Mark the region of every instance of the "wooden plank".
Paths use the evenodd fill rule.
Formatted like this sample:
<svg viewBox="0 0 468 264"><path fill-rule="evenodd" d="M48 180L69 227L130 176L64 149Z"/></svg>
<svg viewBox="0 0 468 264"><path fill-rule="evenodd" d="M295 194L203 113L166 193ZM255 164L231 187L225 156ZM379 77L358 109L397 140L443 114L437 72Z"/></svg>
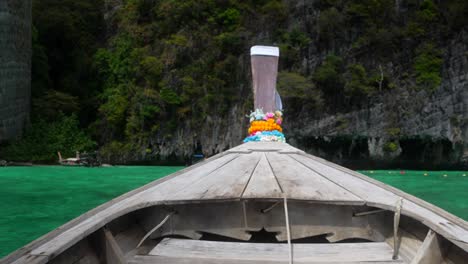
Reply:
<svg viewBox="0 0 468 264"><path fill-rule="evenodd" d="M266 213L262 213L261 211L272 206L275 202L267 201L245 202L247 221L244 221L243 202L235 201L231 202L219 202L183 204L173 207L178 213L170 218L170 224L166 224L154 234L153 238L171 235L179 235L196 239L200 238L200 232L219 235L247 241L251 238L249 231L259 231L263 228L270 232L276 233L276 238L280 241L284 241L286 237L284 212L282 203L278 204ZM291 239L297 239L325 234L330 242L348 238L360 238L372 241L382 241L383 239L376 231L369 227L369 217L352 217L354 207L295 201L288 203L291 228ZM146 232L155 226L165 215L160 209L148 210L144 220L138 221Z"/></svg>
<svg viewBox="0 0 468 264"><path fill-rule="evenodd" d="M417 253L411 262L411 264L436 264L443 263L445 252L446 249L441 240L436 233L431 230L429 230L427 235L424 241L419 249Z"/></svg>
<svg viewBox="0 0 468 264"><path fill-rule="evenodd" d="M127 263L126 262L124 255L122 251L111 232L106 228L103 229L104 234L105 244L105 254L107 263L123 264Z"/></svg>
<svg viewBox="0 0 468 264"><path fill-rule="evenodd" d="M408 262L409 262L413 259L423 242L411 233L405 231L404 229L400 228L398 232L399 234L399 253L398 257ZM390 244L393 244L393 235L392 235L385 239L385 241Z"/></svg>
<svg viewBox="0 0 468 264"><path fill-rule="evenodd" d="M250 180L241 198L282 198L282 192L280 187L267 160L265 153L261 153L261 158L255 170L252 175Z"/></svg>
<svg viewBox="0 0 468 264"><path fill-rule="evenodd" d="M258 260L255 261L247 260L210 259L198 258L200 259L192 259L176 257L150 256L137 255L129 261L129 264L189 264L268 264L272 263L279 264L288 264L288 261L276 260L272 261L270 260L266 261ZM349 260L345 262L339 261L341 262L323 261L318 262L302 261L294 261L294 263L321 264L327 263L354 264L389 264L404 263L406 262L390 260L392 261L364 261L366 262Z"/></svg>
<svg viewBox="0 0 468 264"><path fill-rule="evenodd" d="M468 252L466 251L465 251L459 247L455 246L449 246L447 253L444 260L445 261L444 264L451 264L466 263L466 260L468 260Z"/></svg>
<svg viewBox="0 0 468 264"><path fill-rule="evenodd" d="M341 171L329 166L327 166L305 156L294 154L289 155L303 165L308 167L311 170L325 178L346 189L357 196L368 202L376 201L376 203L386 205L386 209L393 210L397 201L398 197L392 193L384 190L381 192L379 188L368 182L363 181Z"/></svg>
<svg viewBox="0 0 468 264"><path fill-rule="evenodd" d="M437 214L456 224L465 229L468 230L468 222L438 207L419 198L404 192L394 187L385 184L379 181L357 172L338 165L323 159L306 153L301 154L328 166L335 168L362 180L367 181L384 189L391 192L396 195L404 198L411 201L416 204L422 207L432 211Z"/></svg>
<svg viewBox="0 0 468 264"><path fill-rule="evenodd" d="M291 235L292 239L297 239L321 235L327 235L326 239L331 242L335 242L343 239L352 238L360 238L372 241L381 241L369 226L369 218L363 217L352 217L353 213L353 207L349 206L332 205L316 203L300 202L292 202L288 204L289 210L289 216L291 227ZM258 207L248 211L248 215L254 216L249 221L249 227L265 228L266 231L277 233L276 238L280 241L285 241L287 238L286 234L284 210L282 205L277 205L272 210L265 214L260 214L264 216L258 224L254 225L259 217L255 215L255 211L261 211Z"/></svg>
<svg viewBox="0 0 468 264"><path fill-rule="evenodd" d="M289 249L287 244L273 243L247 243L206 241L166 238L157 245L148 255L154 256L184 258L193 260L202 259L204 260L215 259L220 261L225 260L248 261L259 261L282 262L287 263ZM380 242L378 243L351 243L329 244L293 244L293 251L294 263L335 262L384 261L392 261L392 248L386 243Z"/></svg>
<svg viewBox="0 0 468 264"><path fill-rule="evenodd" d="M205 232L242 240L249 240L252 235L246 231L244 219L242 218L243 212L242 202L237 201L235 202L221 202L182 204L175 207L177 214L170 218L169 222L154 233L153 238L170 235L180 235L197 239L201 237L201 232ZM145 220L141 222L145 229L149 230L155 226L163 216L158 214L156 209L151 216L147 215Z"/></svg>
<svg viewBox="0 0 468 264"><path fill-rule="evenodd" d="M173 200L192 200L215 199L239 199L261 157L262 153L255 153L241 154L235 159L233 160L209 174L209 176L201 178L200 180L192 182L188 188L184 188L172 194L165 198L166 201Z"/></svg>
<svg viewBox="0 0 468 264"><path fill-rule="evenodd" d="M341 169L338 165L317 159L310 155L304 155L290 154L290 156L309 168L339 185L365 200L368 205L382 208L394 211L396 202L401 197L381 186L385 184L378 185L370 180L366 180L364 175L358 177L354 174L348 173ZM407 215L421 221L430 228L439 233L452 240L460 246L468 242L468 230L450 221L438 214L409 200L404 199L402 209L402 214Z"/></svg>
<svg viewBox="0 0 468 264"><path fill-rule="evenodd" d="M231 153L248 153L256 151L260 152L264 152L295 153L303 153L303 151L293 147L286 143L278 142L247 142L231 149L226 152Z"/></svg>
<svg viewBox="0 0 468 264"><path fill-rule="evenodd" d="M140 226L141 225L132 225L132 226L119 233L114 235L115 240L119 246L122 250L126 257L127 256L129 252L130 252L135 249L137 245L141 239L145 234L143 230ZM141 224L141 222L138 223ZM153 224L154 226L154 221Z"/></svg>
<svg viewBox="0 0 468 264"><path fill-rule="evenodd" d="M25 255L13 262L9 262L5 261L4 263L21 264L44 264L48 262L50 257L41 255L35 255L27 254Z"/></svg>
<svg viewBox="0 0 468 264"><path fill-rule="evenodd" d="M423 207L418 205L411 201L405 200L403 209L403 213L421 221L425 225L449 239L453 239L456 244L461 247L468 251L467 242L468 244L468 230L461 227L455 223L436 213Z"/></svg>
<svg viewBox="0 0 468 264"><path fill-rule="evenodd" d="M225 166L232 166L231 163L236 161L240 154L229 154L217 160L207 164L194 170L178 176L148 191L143 197L145 201L166 201L177 200L192 199L196 197L191 195L183 195L185 190L186 191L194 190L193 185L206 181L208 181L214 177L217 177L219 170Z"/></svg>
<svg viewBox="0 0 468 264"><path fill-rule="evenodd" d="M288 154L266 153L267 159L277 179L282 190L287 196L288 198L295 199L318 201L328 201L336 203L343 202L353 202L357 204L361 204L364 202L360 198L338 185L323 177L294 159L290 158Z"/></svg>
<svg viewBox="0 0 468 264"><path fill-rule="evenodd" d="M85 239L80 241L76 244L61 254L55 257L48 263L59 264L70 264L68 263L79 264L83 263L90 264L101 264L100 258L97 254L101 255L101 257L105 257L105 246L106 241L103 232L99 232L99 234L94 235L91 244L89 239ZM103 252L104 254L100 254L98 253Z"/></svg>

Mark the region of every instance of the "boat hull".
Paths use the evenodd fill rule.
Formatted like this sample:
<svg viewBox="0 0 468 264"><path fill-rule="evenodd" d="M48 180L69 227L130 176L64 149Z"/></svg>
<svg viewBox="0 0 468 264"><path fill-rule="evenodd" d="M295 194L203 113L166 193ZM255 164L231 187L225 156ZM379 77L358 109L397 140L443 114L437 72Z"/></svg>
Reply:
<svg viewBox="0 0 468 264"><path fill-rule="evenodd" d="M272 244L290 243L292 253L296 244L321 244L330 246L346 242L361 248L360 243L385 243L386 248L391 248L392 256L385 255L389 263L414 263L424 263L429 256L440 263L463 263L468 257L468 233L467 222L417 198L360 174L305 153L284 143L251 142L232 149L126 194L99 207L68 223L3 259L3 263L72 263L83 260L87 263L151 263L198 263L189 256L178 260L174 257L157 255L155 259L150 253L157 249L164 238L188 238L187 247L206 247L208 242L237 242L257 244L266 242ZM235 263L236 259L226 256L222 263ZM260 263L268 263L268 259L259 259ZM211 263L213 257L209 257L206 263ZM213 255L204 251L207 257ZM439 252L434 257L431 252Z"/></svg>

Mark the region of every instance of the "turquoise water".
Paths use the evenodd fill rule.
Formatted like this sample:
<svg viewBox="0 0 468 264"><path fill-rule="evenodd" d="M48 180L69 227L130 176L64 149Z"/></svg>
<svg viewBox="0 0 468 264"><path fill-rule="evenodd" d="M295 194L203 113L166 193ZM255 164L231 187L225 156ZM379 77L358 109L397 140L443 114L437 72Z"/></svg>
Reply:
<svg viewBox="0 0 468 264"><path fill-rule="evenodd" d="M468 220L468 172L464 171L398 171L376 170L374 171L369 170L360 172L375 179L397 188L431 203L465 220Z"/></svg>
<svg viewBox="0 0 468 264"><path fill-rule="evenodd" d="M11 252L89 210L124 193L183 168L181 167L152 167L140 166L136 167L122 166L102 168L69 167L53 166L37 166L33 167L10 167L0 168L0 257Z"/></svg>
<svg viewBox="0 0 468 264"><path fill-rule="evenodd" d="M134 166L120 166L105 168L93 168L50 166L37 166L33 167L10 167L0 168L0 257L9 253L89 210L126 192L181 169L182 167ZM363 173L383 182L394 186L430 202L468 221L468 172L440 172L406 171L402 174L398 171L360 171Z"/></svg>

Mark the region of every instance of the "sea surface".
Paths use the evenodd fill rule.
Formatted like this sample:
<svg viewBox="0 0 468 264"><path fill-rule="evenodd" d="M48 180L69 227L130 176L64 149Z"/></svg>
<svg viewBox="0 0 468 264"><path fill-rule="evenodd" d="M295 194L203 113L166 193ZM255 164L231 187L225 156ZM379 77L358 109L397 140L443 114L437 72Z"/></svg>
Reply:
<svg viewBox="0 0 468 264"><path fill-rule="evenodd" d="M179 170L184 167L140 166L119 166L103 168L64 167L58 166L35 166L31 167L0 167L0 258L89 210L126 192ZM403 190L438 206L468 221L468 172L456 171L408 171L366 170L361 172L371 177Z"/></svg>

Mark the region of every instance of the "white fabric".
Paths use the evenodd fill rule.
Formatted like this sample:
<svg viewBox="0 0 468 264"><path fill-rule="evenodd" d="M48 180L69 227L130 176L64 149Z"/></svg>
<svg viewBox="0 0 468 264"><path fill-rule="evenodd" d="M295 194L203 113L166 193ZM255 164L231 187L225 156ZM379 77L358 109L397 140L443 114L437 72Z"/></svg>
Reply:
<svg viewBox="0 0 468 264"><path fill-rule="evenodd" d="M275 90L275 102L276 110L283 110L283 107L281 97L277 90Z"/></svg>
<svg viewBox="0 0 468 264"><path fill-rule="evenodd" d="M279 49L278 47L270 46L252 46L250 50L251 56L255 55L272 56L279 57Z"/></svg>

